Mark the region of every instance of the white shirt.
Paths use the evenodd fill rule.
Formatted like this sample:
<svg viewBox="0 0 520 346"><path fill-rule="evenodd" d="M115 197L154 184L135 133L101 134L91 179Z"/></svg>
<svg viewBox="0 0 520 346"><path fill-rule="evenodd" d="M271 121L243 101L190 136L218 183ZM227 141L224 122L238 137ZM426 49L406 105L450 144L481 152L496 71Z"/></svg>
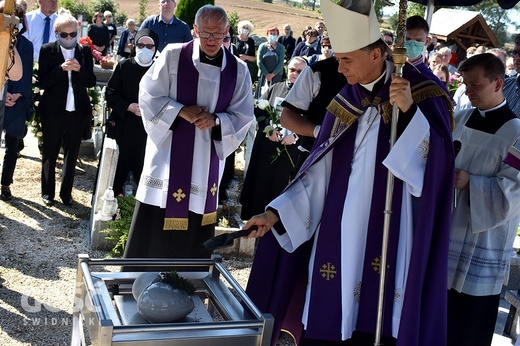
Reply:
<svg viewBox="0 0 520 346"><path fill-rule="evenodd" d="M38 62L39 58L39 54L41 47L43 43L43 37L45 24L45 20L46 16L39 9L26 13L27 31L23 35L31 41L33 45L34 51L34 61ZM54 30L54 25L57 15L54 13L49 16L51 20L50 21L50 28L49 33L48 42L52 42L56 41Z"/></svg>
<svg viewBox="0 0 520 346"><path fill-rule="evenodd" d="M72 112L75 111L75 102L72 84L72 71L67 71L68 73L68 91L66 105L66 111ZM64 47L60 46L64 59L70 59L74 58L75 50L75 48L69 49L65 49Z"/></svg>

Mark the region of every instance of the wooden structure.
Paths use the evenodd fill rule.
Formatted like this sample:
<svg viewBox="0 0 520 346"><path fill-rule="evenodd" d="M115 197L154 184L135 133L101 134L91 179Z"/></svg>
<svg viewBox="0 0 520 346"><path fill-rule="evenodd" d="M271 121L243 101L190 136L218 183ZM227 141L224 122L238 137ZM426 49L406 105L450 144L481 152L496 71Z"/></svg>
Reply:
<svg viewBox="0 0 520 346"><path fill-rule="evenodd" d="M465 58L465 51L471 46L485 46L489 48L499 47L498 40L487 24L480 12L442 8L433 14L432 21L430 28L430 34L437 37L438 41L446 41L449 45L452 41L457 44L459 60Z"/></svg>

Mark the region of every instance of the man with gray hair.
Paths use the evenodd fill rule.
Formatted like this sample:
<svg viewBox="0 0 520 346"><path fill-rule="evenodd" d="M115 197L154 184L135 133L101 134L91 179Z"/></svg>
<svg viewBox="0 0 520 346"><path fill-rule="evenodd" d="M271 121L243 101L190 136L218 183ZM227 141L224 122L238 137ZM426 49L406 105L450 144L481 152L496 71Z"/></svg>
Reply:
<svg viewBox="0 0 520 346"><path fill-rule="evenodd" d="M136 196L137 201L124 257L199 258L206 258L212 255L210 251L199 249L204 241L214 236L219 183L223 172L226 157L235 151L244 138L253 119L253 102L251 81L247 66L221 45L229 30L226 12L220 6L204 5L196 14L194 28L197 38L187 43L168 45L142 79L140 85L139 102L145 129L148 135L144 165Z"/></svg>

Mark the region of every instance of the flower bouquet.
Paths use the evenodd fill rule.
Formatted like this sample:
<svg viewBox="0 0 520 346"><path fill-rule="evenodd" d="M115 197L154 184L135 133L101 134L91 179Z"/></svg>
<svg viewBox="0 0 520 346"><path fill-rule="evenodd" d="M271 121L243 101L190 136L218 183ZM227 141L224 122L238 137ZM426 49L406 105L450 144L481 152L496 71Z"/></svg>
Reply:
<svg viewBox="0 0 520 346"><path fill-rule="evenodd" d="M257 121L260 122L264 121L267 124L263 131L267 136L271 136L276 132L280 137L283 130L284 130L280 123L280 112L275 108L270 105L268 100L264 99L256 99L255 102L255 107L263 111L265 115L262 115L257 118ZM275 153L271 157L272 159L271 164L280 157L283 151L286 153L291 163L292 167L296 167L294 163L289 152L288 152L286 144L283 144L283 149L277 147Z"/></svg>
<svg viewBox="0 0 520 346"><path fill-rule="evenodd" d="M103 58L102 54L94 48L94 45L90 37L89 36L85 36L78 39L78 43L82 45L88 46L91 50L94 57L96 61L101 61Z"/></svg>

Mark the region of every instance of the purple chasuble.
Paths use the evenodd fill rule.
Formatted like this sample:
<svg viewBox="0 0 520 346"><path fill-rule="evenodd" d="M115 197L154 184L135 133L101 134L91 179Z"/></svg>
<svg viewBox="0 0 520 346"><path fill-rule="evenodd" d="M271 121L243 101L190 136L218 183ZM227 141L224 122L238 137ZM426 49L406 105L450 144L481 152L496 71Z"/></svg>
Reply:
<svg viewBox="0 0 520 346"><path fill-rule="evenodd" d="M176 118L177 125L172 134L169 181L164 224L164 230L187 230L192 171L194 155L194 145L196 126L180 117ZM179 58L179 64L177 82L177 102L186 105L197 105L197 95L199 74L192 61L193 47L193 40L182 46ZM220 80L219 98L214 112L224 112L230 104L236 86L237 62L232 54L227 49L223 49L226 59L226 67L221 71ZM214 144L212 140L210 163L207 187L207 193L202 225L208 225L216 222L217 194L219 174L219 159L216 153Z"/></svg>
<svg viewBox="0 0 520 346"><path fill-rule="evenodd" d="M397 339L397 346L442 346L446 344L447 262L454 167L454 156L451 133L452 115L451 99L442 89L411 66L405 65L404 76L410 83L414 100L430 124L430 140L422 196L412 198L414 233L400 324ZM311 251L312 239L292 253L280 250L277 243L269 242L271 248L256 254L246 293L263 312L271 312L275 318L272 346L276 344L276 339L281 329L286 329L297 338L301 335L302 306L294 306L291 302L307 288L302 283L307 282L306 269ZM313 151L295 179L299 178L309 166L323 157L330 149L334 148L334 157L338 153L349 163L353 148L341 142L353 141L356 134L354 122L366 107L361 107L359 112L344 106L334 109L330 106ZM340 334L341 311L324 312L310 306L306 337L328 340L330 332L337 341L341 340ZM340 187L333 171L329 190L341 190L328 195L320 229L320 237L329 237L322 232L324 226L337 233L334 237L338 238L340 230L339 226L344 200L337 197L346 194L347 182ZM372 198L368 238L381 236L384 215L379 210L378 203L384 205L384 188L381 192L376 182ZM356 329L374 334L376 329L371 330L376 320L375 312L370 311L377 302L377 295L372 303L366 301L365 296L371 294L364 283L360 296L360 304L369 308L365 317L360 307ZM390 122L381 123L378 138L375 179L387 170L380 162L388 154L388 143ZM391 224L390 257L395 257L394 230L399 228L400 219L399 215L401 203L402 183L396 179L393 203L394 213ZM383 335L391 335L390 326L394 291L394 271L386 276L391 285L387 291ZM365 103L362 89L357 85L347 85L341 93L351 104ZM316 295L322 296L327 303L341 305L340 292L330 296L328 291L322 291L312 283L310 305L315 304ZM339 241L327 251L339 253L331 254L329 258L341 258ZM374 249L380 252L380 238L373 249L367 244L365 265ZM391 106L388 110L381 104L380 112L385 120L391 116ZM315 274L323 263L331 262L317 259L314 265ZM333 169L341 168L342 163L333 157ZM323 331L317 326L330 324L335 326L331 332L327 326ZM364 270L362 280L367 280L368 271ZM345 180L351 170L342 171ZM389 266L394 267L393 260L389 258ZM386 178L380 183L386 186ZM317 249L322 240L318 238ZM335 99L341 105L341 100Z"/></svg>

